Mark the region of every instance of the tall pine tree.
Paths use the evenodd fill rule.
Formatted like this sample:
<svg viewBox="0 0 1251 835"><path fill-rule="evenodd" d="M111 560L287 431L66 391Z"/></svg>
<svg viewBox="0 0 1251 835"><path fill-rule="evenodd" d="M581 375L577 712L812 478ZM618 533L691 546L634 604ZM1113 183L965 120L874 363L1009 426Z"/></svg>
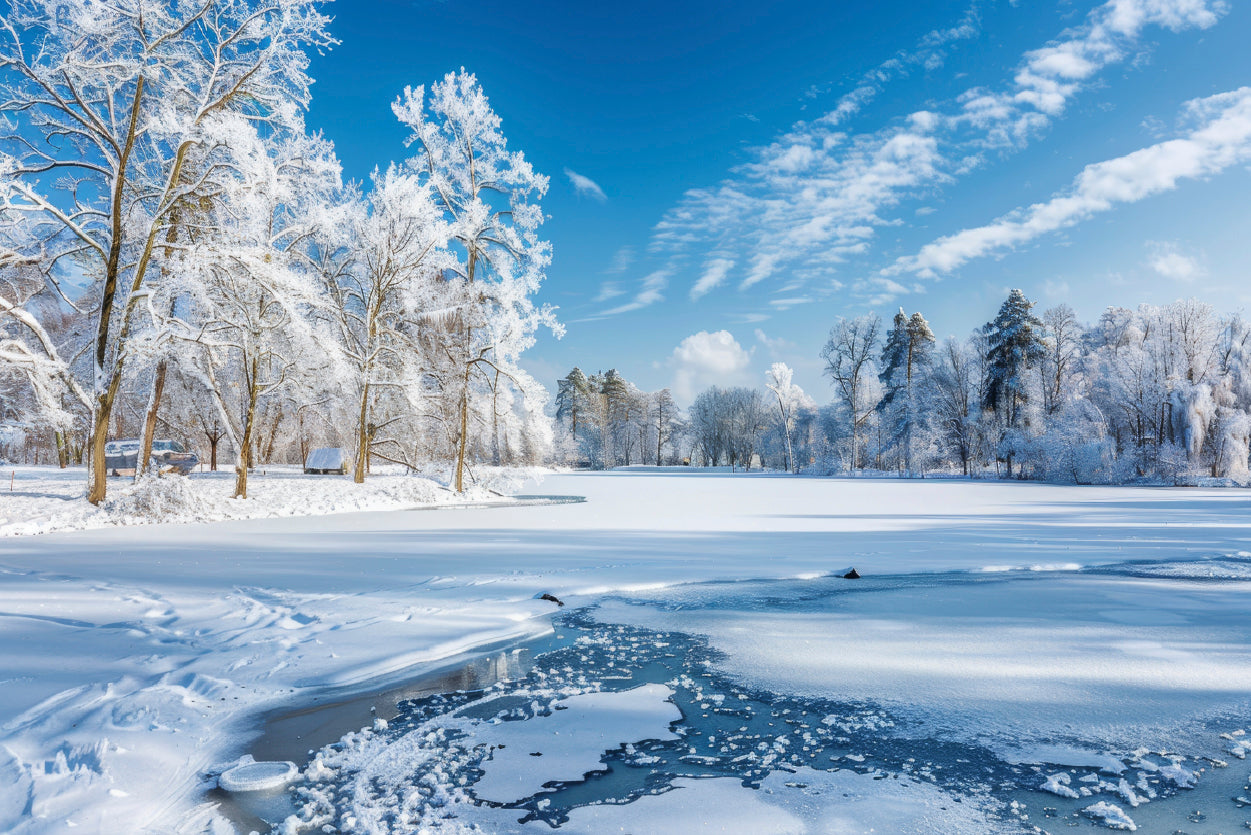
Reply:
<svg viewBox="0 0 1251 835"><path fill-rule="evenodd" d="M911 472L913 468L912 455L913 440L918 423L922 421L919 393L920 379L930 368L932 349L935 339L929 324L920 312L907 316L901 307L894 318L881 355L882 367L879 378L883 385L883 396L877 407L884 417L892 437L892 442L900 447L899 463L902 469Z"/></svg>
<svg viewBox="0 0 1251 835"><path fill-rule="evenodd" d="M987 337L986 370L987 375L983 405L994 413L1005 430L1020 428L1023 416L1022 408L1029 400L1027 372L1045 357L1046 346L1041 336L1043 323L1031 313L1033 305L1019 289L1013 289L994 320L983 328ZM1009 477L1012 469L1012 455L1010 451L1006 457Z"/></svg>

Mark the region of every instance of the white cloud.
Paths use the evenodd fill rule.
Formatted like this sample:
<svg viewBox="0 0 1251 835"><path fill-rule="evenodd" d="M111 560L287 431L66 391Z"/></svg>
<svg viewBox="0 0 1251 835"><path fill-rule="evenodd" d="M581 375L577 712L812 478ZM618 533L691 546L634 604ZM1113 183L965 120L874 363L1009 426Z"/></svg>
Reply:
<svg viewBox="0 0 1251 835"><path fill-rule="evenodd" d="M757 342L764 346L772 358L778 359L785 355L798 351L798 346L794 343L781 337L772 338L767 335L764 330L760 328L755 328L754 335Z"/></svg>
<svg viewBox="0 0 1251 835"><path fill-rule="evenodd" d="M600 202L604 202L608 199L601 187L593 180L566 167L563 171L573 185L578 195L592 198Z"/></svg>
<svg viewBox="0 0 1251 835"><path fill-rule="evenodd" d="M601 286L600 292L594 300L594 302L599 303L610 300L625 294L624 290L620 288L618 282L612 281L606 281Z"/></svg>
<svg viewBox="0 0 1251 835"><path fill-rule="evenodd" d="M620 248L614 255L611 264L605 271L608 274L620 274L625 272L634 262L637 256L634 247L626 245Z"/></svg>
<svg viewBox="0 0 1251 835"><path fill-rule="evenodd" d="M1180 180L1206 177L1251 158L1251 86L1190 102L1185 107L1188 117L1200 124L1183 138L1162 142L1119 157L1086 166L1067 192L1003 217L991 224L969 229L939 239L923 247L915 256L902 257L882 274L910 272L926 278L953 271L972 259L1017 247L1039 237L1076 224L1096 214L1176 188Z"/></svg>
<svg viewBox="0 0 1251 835"><path fill-rule="evenodd" d="M735 266L735 260L726 258L714 258L705 263L701 276L690 292L691 301L696 301L710 291L724 282L729 272Z"/></svg>
<svg viewBox="0 0 1251 835"><path fill-rule="evenodd" d="M731 319L737 323L742 324L755 324L767 321L772 318L770 314L764 313L756 312L754 313L745 313L731 314Z"/></svg>
<svg viewBox="0 0 1251 835"><path fill-rule="evenodd" d="M813 299L811 297L804 296L800 297L789 297L769 300L769 305L780 311L784 311L794 307L812 303Z"/></svg>
<svg viewBox="0 0 1251 835"><path fill-rule="evenodd" d="M927 61L909 57L976 34L980 29L975 6L957 27L932 34L917 50L880 65L821 118L797 123L766 146L751 150L752 158L715 187L692 189L655 225L651 250L732 260L746 268L739 288L745 290L782 274L821 269L865 253L881 226L894 222L888 215L906 200L925 194L1031 141L1068 107L1074 96L1098 83L1097 73L1135 54L1148 26L1176 30L1211 27L1228 8L1222 0L1110 0L1087 14L1083 22L1041 48L1027 52L999 89L974 88L947 102L903 116L885 129L855 135L842 127L888 81ZM708 284L706 270L692 294L699 297L721 283Z"/></svg>
<svg viewBox="0 0 1251 835"><path fill-rule="evenodd" d="M1147 263L1150 268L1158 274L1166 278L1183 283L1191 283L1205 273L1203 267L1197 258L1184 254L1176 243L1168 242L1148 242L1150 254Z"/></svg>
<svg viewBox="0 0 1251 835"><path fill-rule="evenodd" d="M610 316L634 311L664 300L663 292L668 285L669 275L668 270L658 270L647 276L643 281L640 289L631 302L603 311L599 316Z"/></svg>
<svg viewBox="0 0 1251 835"><path fill-rule="evenodd" d="M701 331L685 338L674 350L668 361L674 372L672 389L675 399L682 404L689 404L700 391L712 385L725 386L752 385L751 364L752 352L744 349L728 331L720 330L712 333Z"/></svg>
<svg viewBox="0 0 1251 835"><path fill-rule="evenodd" d="M1070 297L1070 284L1066 281L1047 280L1044 285L1043 292L1050 299L1064 300Z"/></svg>

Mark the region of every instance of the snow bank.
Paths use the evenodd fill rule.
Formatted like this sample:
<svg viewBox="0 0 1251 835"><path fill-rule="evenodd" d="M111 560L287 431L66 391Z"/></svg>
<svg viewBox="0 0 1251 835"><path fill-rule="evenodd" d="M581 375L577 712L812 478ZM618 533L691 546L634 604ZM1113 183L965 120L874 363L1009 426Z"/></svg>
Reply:
<svg viewBox="0 0 1251 835"><path fill-rule="evenodd" d="M511 501L493 486L513 486L540 472L531 470L509 482L502 474L494 476L491 487L478 485L458 494L430 478L397 474L375 474L360 485L345 477L304 475L300 469L285 467L266 468L249 475L248 499L233 499L234 476L223 472L186 476L149 474L136 481L111 479L107 499L97 508L85 502L85 474L80 470L20 467L13 492L7 496L0 517L0 536L8 536L159 523L199 523L240 519L330 515L342 513L503 502Z"/></svg>

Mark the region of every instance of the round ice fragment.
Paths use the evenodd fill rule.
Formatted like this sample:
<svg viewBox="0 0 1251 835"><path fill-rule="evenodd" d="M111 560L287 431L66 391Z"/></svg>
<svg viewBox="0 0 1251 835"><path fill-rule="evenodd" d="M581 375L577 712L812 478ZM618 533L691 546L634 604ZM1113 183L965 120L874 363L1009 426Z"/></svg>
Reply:
<svg viewBox="0 0 1251 835"><path fill-rule="evenodd" d="M221 789L230 792L256 791L279 788L298 778L299 770L293 762L285 761L270 761L268 762L254 762L237 765L227 770L221 774L218 781Z"/></svg>

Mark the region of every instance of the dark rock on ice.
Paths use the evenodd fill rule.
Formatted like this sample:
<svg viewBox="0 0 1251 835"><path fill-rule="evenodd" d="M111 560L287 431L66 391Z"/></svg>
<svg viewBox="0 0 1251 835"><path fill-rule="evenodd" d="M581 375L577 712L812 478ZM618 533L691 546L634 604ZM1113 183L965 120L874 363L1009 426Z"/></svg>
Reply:
<svg viewBox="0 0 1251 835"><path fill-rule="evenodd" d="M845 579L860 579L861 576L853 566L848 572L841 576Z"/></svg>

